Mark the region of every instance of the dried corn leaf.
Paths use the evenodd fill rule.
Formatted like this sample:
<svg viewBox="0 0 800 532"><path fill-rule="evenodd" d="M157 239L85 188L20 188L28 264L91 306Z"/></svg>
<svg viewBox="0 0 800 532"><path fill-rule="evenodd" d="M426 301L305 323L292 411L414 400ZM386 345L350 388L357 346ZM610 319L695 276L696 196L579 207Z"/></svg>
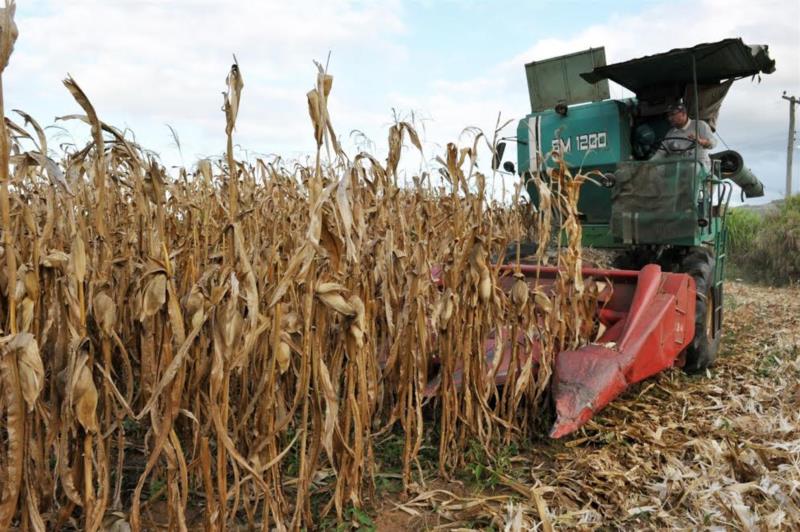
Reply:
<svg viewBox="0 0 800 532"><path fill-rule="evenodd" d="M98 426L96 412L97 412L98 392L93 380L91 370L87 367L88 357L85 353L81 353L78 358L71 381L70 394L72 397L72 404L75 416L81 425L87 432L92 433L97 432Z"/></svg>
<svg viewBox="0 0 800 532"><path fill-rule="evenodd" d="M143 291L142 304L139 313L139 320L143 321L160 311L166 301L167 289L166 291L167 280L166 275L162 273L156 273L150 277L145 286Z"/></svg>
<svg viewBox="0 0 800 532"><path fill-rule="evenodd" d="M19 369L19 376L22 394L28 406L28 412L32 411L43 388L45 375L44 368L37 343L33 335L27 332L23 332L15 335L8 345L8 349L17 353Z"/></svg>

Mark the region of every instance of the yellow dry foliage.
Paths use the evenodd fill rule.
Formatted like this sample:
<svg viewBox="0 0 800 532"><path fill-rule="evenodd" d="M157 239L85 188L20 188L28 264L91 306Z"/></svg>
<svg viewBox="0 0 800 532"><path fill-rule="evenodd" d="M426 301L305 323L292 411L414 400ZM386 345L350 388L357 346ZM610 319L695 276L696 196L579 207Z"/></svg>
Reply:
<svg viewBox="0 0 800 532"><path fill-rule="evenodd" d="M412 125L400 121L390 129L385 163L364 152L349 158L337 143L327 105L334 78L320 67L308 100L316 158L312 166L234 160L232 139L244 84L237 63L228 75L224 106L228 153L223 161L201 160L194 172L171 176L151 155L101 118L73 78L64 82L84 113L67 117L88 123L93 141L52 161L41 127L26 114L24 127L9 120L3 146L2 209L3 252L0 357L0 485L0 530L19 525L37 530L76 526L90 530L113 527L226 530L238 523L280 530L312 527L331 512L343 521L348 507L362 507L375 493L375 438L395 429L403 433L402 480L406 487L415 481L415 463L431 428L438 434L440 472L444 477L464 464L466 447L476 440L490 453L504 442L532 435L538 429L555 352L590 338L595 301L580 275L580 230L575 211L580 179L556 164L547 181L536 182L546 201L537 221L542 236L538 260L543 263L554 210L569 240L556 259L561 269L556 291L531 290L522 276L501 269L496 259L529 228L518 194L510 207L487 198L485 176L476 170L477 143L463 149L449 143L441 162L442 185L434 185L429 174L415 177L413 186L398 186L399 165L405 141L422 150ZM484 349L489 338L513 346L512 375L500 391ZM543 343L542 365L519 355L534 340ZM13 20L4 12L3 37ZM425 393L434 380L439 383L435 394Z"/></svg>

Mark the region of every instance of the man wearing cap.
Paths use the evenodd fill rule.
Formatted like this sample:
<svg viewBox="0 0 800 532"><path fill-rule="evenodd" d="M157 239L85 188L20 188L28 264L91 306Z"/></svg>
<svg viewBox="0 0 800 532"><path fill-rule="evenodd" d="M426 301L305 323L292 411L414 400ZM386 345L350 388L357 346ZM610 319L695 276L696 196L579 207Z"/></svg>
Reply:
<svg viewBox="0 0 800 532"><path fill-rule="evenodd" d="M711 162L708 150L713 149L716 145L711 128L706 122L699 120L695 121L689 118L684 104L680 103L668 107L667 117L672 127L667 133L664 140L652 158L656 160L666 157L683 157L694 160L695 155L694 150L699 148L697 159L707 172L711 170Z"/></svg>

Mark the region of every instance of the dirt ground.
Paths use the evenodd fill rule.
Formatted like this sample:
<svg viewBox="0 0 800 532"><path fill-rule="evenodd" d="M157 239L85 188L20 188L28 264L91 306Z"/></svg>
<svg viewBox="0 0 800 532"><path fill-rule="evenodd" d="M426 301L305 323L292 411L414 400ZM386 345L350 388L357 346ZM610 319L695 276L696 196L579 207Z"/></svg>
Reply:
<svg viewBox="0 0 800 532"><path fill-rule="evenodd" d="M384 491L373 524L377 530L472 529L492 530L611 529L798 529L800 525L800 288L771 288L735 282L726 283L725 335L717 364L703 376L688 376L675 368L632 388L574 436L562 440L533 442L527 447L455 474L457 480L443 484L432 472L408 494Z"/></svg>

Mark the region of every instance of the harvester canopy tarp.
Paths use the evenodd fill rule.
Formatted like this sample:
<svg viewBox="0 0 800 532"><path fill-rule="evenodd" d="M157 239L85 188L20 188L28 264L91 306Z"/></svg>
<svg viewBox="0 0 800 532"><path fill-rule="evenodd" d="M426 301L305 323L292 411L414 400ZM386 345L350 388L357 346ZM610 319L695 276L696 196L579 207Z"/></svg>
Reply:
<svg viewBox="0 0 800 532"><path fill-rule="evenodd" d="M775 61L770 58L767 45L746 45L739 37L712 43L700 44L690 48L676 49L666 52L605 66L601 66L581 75L587 82L594 83L608 78L638 94L642 90L663 85L688 84L693 83L692 56L695 57L698 84L710 84L725 80L752 76L760 73L769 74L775 70Z"/></svg>

